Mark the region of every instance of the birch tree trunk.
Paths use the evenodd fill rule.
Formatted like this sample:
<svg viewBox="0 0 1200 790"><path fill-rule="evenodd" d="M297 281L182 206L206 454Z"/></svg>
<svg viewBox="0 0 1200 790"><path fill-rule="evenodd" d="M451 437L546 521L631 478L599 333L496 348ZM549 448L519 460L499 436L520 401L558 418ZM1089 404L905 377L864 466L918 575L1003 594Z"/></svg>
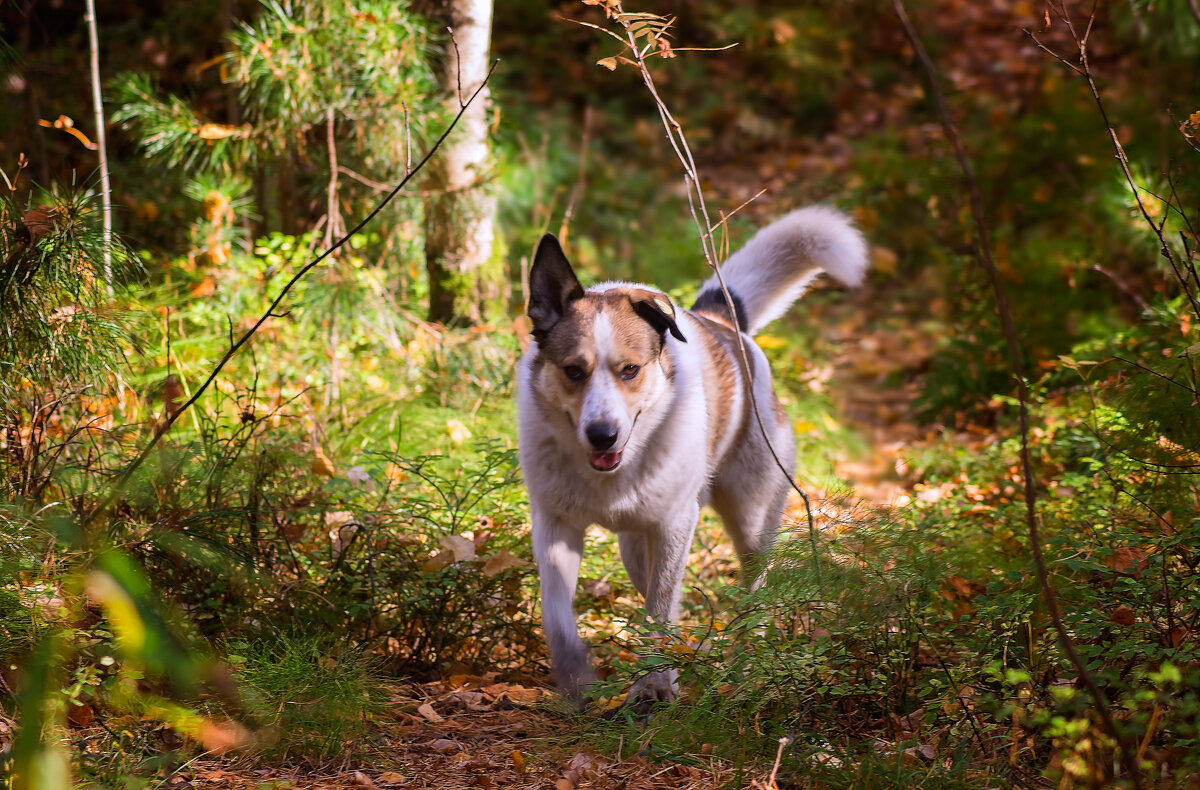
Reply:
<svg viewBox="0 0 1200 790"><path fill-rule="evenodd" d="M454 134L431 165L428 189L435 194L426 204L426 261L430 287L429 320L447 324L476 324L486 319L489 304L496 303L504 296L507 279L502 257L498 252L494 228L496 199L489 183L490 157L488 138L488 92L485 88L467 110ZM443 18L451 29L442 81L455 113L488 76L492 0L446 0Z"/></svg>

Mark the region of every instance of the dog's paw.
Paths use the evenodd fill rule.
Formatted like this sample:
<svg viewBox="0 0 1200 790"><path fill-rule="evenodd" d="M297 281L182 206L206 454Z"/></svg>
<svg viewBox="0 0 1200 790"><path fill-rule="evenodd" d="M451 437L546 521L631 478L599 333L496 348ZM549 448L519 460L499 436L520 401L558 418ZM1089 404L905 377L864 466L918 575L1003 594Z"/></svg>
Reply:
<svg viewBox="0 0 1200 790"><path fill-rule="evenodd" d="M559 667L555 669L556 684L561 695L573 705L577 711L582 711L590 705L593 700L589 692L590 687L599 677L586 661L575 663L568 667Z"/></svg>
<svg viewBox="0 0 1200 790"><path fill-rule="evenodd" d="M626 696L625 705L631 709L636 716L648 715L656 705L673 702L678 696L677 672L673 669L656 671L648 674L636 681Z"/></svg>

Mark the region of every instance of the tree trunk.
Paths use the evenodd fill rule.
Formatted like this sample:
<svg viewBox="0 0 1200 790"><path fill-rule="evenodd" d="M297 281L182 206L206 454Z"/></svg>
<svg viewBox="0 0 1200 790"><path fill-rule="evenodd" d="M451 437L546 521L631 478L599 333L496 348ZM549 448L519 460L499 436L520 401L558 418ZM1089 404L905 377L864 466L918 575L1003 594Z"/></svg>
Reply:
<svg viewBox="0 0 1200 790"><path fill-rule="evenodd" d="M489 306L503 298L507 280L502 258L498 253L494 229L496 199L488 180L490 173L487 114L488 92L485 88L465 113L453 135L430 166L427 188L435 195L426 202L425 219L427 268L430 287L429 320L447 324L476 324L488 318ZM457 111L488 76L492 0L447 0L444 14L451 31L442 83L451 96L451 109Z"/></svg>

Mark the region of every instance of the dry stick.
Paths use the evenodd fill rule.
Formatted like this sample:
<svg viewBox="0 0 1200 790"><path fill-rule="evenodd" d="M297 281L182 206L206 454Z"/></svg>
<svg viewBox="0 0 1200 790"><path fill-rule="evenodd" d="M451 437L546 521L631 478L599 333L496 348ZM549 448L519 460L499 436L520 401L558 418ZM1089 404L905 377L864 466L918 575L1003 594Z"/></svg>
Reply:
<svg viewBox="0 0 1200 790"><path fill-rule="evenodd" d="M669 141L683 167L689 188L688 193L689 206L699 234L705 260L717 279L732 322L739 353L750 381L750 403L761 435L778 468L791 487L799 494L805 505L816 580L819 588L821 584L821 569L817 547L815 523L809 497L797 484L779 457L768 435L754 393L754 368L751 364L731 294L727 287L717 260L717 252L710 230L713 226L708 213L696 165L682 128L658 93L652 76L646 64L644 51L638 48L636 38L629 23L618 18L626 33L626 39L647 88L658 110ZM623 12L618 5L617 12Z"/></svg>
<svg viewBox="0 0 1200 790"><path fill-rule="evenodd" d="M1023 472L1027 527L1037 576L1043 598L1061 646L1086 687L1105 725L1119 746L1122 759L1135 787L1141 789L1141 781L1134 754L1117 728L1107 701L1082 660L1063 622L1056 595L1051 585L1043 554L1037 516L1035 483L1029 446L1028 390L1019 344L1013 322L994 262L979 186L959 138L933 64L907 14L902 0L893 0L893 8L924 70L937 106L942 125L953 150L968 190L971 212L979 242L977 261L990 280L1007 345L1012 369L1018 387L1019 423L1021 438L1020 458Z"/></svg>
<svg viewBox="0 0 1200 790"><path fill-rule="evenodd" d="M110 297L113 293L111 257L112 239L112 222L111 189L106 149L106 133L99 72L99 50L95 4L95 0L86 0L85 18L88 29L90 56L91 88L96 127L96 141L99 157L101 192L104 278Z"/></svg>
<svg viewBox="0 0 1200 790"><path fill-rule="evenodd" d="M570 193L560 228L559 236L566 242L571 224L578 204L582 198L586 187L586 178L590 136L593 114L591 106L587 104L584 111L582 140L580 146L580 158L577 179Z"/></svg>
<svg viewBox="0 0 1200 790"><path fill-rule="evenodd" d="M124 486L179 417L198 401L230 360L256 333L272 317L277 316L276 309L293 287L310 271L343 246L377 216L430 160L449 136L467 110L479 94L487 85L499 61L493 63L486 76L425 155L375 207L370 213L335 243L298 271L288 282L253 326L247 330L227 351L204 382L183 405L167 418L157 429L149 442L120 474L115 481L111 492L102 505L93 512L93 517L108 510L116 501Z"/></svg>

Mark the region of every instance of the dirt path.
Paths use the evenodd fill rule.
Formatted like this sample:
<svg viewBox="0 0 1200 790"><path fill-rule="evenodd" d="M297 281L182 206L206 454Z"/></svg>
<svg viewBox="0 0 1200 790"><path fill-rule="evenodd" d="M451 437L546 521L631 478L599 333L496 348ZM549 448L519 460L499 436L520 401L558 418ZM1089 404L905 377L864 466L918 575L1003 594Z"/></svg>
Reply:
<svg viewBox="0 0 1200 790"><path fill-rule="evenodd" d="M166 782L169 788L259 788L317 790L409 789L466 790L477 788L529 788L533 790L574 790L578 788L610 788L616 790L650 790L654 788L705 790L723 785L730 771L715 762L709 770L688 766L652 763L635 755L615 759L565 743L561 733L574 726L566 715L554 711L549 690L508 683L492 683L487 677L455 676L451 680L401 688L394 697L395 708L378 726L373 753L316 766L271 768L253 765L250 758L194 761Z"/></svg>

